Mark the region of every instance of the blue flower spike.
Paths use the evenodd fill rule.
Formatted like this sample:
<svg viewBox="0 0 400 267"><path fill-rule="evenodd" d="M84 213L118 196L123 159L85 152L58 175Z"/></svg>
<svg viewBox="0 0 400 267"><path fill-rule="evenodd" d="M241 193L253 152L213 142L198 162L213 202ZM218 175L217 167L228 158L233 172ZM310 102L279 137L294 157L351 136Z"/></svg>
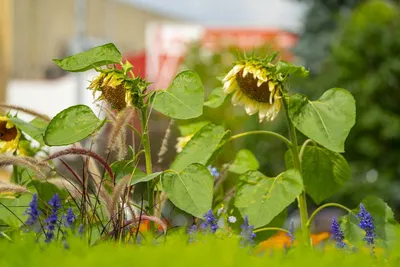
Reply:
<svg viewBox="0 0 400 267"><path fill-rule="evenodd" d="M64 220L64 223L65 227L71 227L73 223L76 219L76 215L73 212L71 207L69 208L68 209L66 215L63 216Z"/></svg>
<svg viewBox="0 0 400 267"><path fill-rule="evenodd" d="M372 246L373 244L374 246L376 236L375 231L375 227L372 216L371 215L365 208L365 207L361 202L360 206L360 210L357 216L356 216L360 221L358 226L366 232L364 239L368 245Z"/></svg>
<svg viewBox="0 0 400 267"><path fill-rule="evenodd" d="M256 235L253 231L254 227L255 226L249 225L248 217L247 214L244 218L244 222L241 226L242 231L241 231L240 235L241 235L242 239L241 241L242 245L255 243L254 242L254 237L255 239Z"/></svg>
<svg viewBox="0 0 400 267"><path fill-rule="evenodd" d="M217 220L213 214L212 210L210 210L205 214L204 215L205 221L201 224L201 228L205 230L209 229L207 228L209 227L212 233L215 233L218 228L217 221Z"/></svg>
<svg viewBox="0 0 400 267"><path fill-rule="evenodd" d="M58 214L59 210L62 206L61 201L58 194L56 193L50 200L48 203L50 205L51 209L51 213L49 217L45 220L47 230L48 230L45 234L46 237L45 242L48 243L54 238L54 233L58 220Z"/></svg>
<svg viewBox="0 0 400 267"><path fill-rule="evenodd" d="M346 243L344 241L344 234L340 227L340 226L336 217L333 217L332 219L331 232L331 238L336 241L336 247L338 248L342 248L346 247Z"/></svg>
<svg viewBox="0 0 400 267"><path fill-rule="evenodd" d="M30 201L29 206L25 212L25 214L29 216L28 219L25 224L29 226L31 226L33 225L39 220L40 212L38 208L38 198L36 193L35 193L32 198L31 203Z"/></svg>

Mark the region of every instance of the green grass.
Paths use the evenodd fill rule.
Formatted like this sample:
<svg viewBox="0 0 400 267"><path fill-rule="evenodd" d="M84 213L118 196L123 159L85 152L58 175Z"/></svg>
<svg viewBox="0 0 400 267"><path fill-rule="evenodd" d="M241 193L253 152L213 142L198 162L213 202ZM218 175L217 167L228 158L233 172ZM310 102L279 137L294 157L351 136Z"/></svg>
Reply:
<svg viewBox="0 0 400 267"><path fill-rule="evenodd" d="M40 245L29 239L24 240L18 243L12 243L4 240L0 240L0 267L14 267L21 266L28 267L66 266L70 267L79 266L169 266L177 267L184 266L239 266L243 267L256 266L277 266L281 267L292 266L330 266L334 267L345 266L361 267L372 266L400 266L400 261L397 255L387 259L383 257L373 258L367 253L348 253L334 249L324 253L316 249L312 251L301 248L293 249L287 254L280 250L257 255L248 248L244 248L240 246L236 238L221 239L210 236L203 237L194 243L188 244L188 236L176 234L168 237L167 242L137 246L111 242L98 245L89 248L84 242L78 239L68 240L70 249L64 249L62 244Z"/></svg>

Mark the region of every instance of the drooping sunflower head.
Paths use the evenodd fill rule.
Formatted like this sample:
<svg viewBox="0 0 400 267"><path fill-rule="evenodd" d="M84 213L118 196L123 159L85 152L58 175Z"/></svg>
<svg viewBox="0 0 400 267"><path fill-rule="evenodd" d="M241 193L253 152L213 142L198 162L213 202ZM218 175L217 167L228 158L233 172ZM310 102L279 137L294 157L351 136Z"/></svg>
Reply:
<svg viewBox="0 0 400 267"><path fill-rule="evenodd" d="M276 55L274 55L264 59L254 58L247 59L236 62L235 65L223 79L223 90L225 94L229 94L233 93L232 102L233 106L244 106L247 114L252 115L258 112L260 123L264 120L271 121L275 119L279 112L282 105L282 92L284 84L289 74L300 71L306 73L304 67L299 67L280 61L273 63Z"/></svg>
<svg viewBox="0 0 400 267"><path fill-rule="evenodd" d="M0 116L0 153L14 152L18 147L19 139L20 141L21 134L20 130L10 121L8 117L2 116Z"/></svg>
<svg viewBox="0 0 400 267"><path fill-rule="evenodd" d="M104 100L110 104L112 108L116 109L119 111L129 106L135 106L139 108L142 104L142 94L146 89L149 83L139 77L133 78L128 77L123 71L117 70L111 69L113 70L106 70L94 79L87 88L93 90L93 96L97 91L101 91L101 96L95 101Z"/></svg>

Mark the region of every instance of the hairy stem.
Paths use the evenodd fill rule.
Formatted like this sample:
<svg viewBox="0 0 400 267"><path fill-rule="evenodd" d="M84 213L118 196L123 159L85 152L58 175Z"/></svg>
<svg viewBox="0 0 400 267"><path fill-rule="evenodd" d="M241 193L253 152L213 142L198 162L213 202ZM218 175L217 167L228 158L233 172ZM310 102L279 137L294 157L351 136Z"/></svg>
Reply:
<svg viewBox="0 0 400 267"><path fill-rule="evenodd" d="M296 130L292 122L289 117L287 100L284 97L283 103L285 108L291 142L292 144L290 148L292 155L294 168L298 171L301 176L302 171L298 148ZM309 228L307 227L308 219L308 215L306 199L306 194L304 190L297 198L298 202L299 213L300 211L301 226L303 237L304 242L306 247L311 247L311 240Z"/></svg>
<svg viewBox="0 0 400 267"><path fill-rule="evenodd" d="M148 127L147 110L147 106L144 106L141 110L141 115L142 137L142 142L144 149L145 153L146 171L147 175L151 174L152 172L152 168L151 153L149 135ZM148 181L147 184L148 196L149 212L150 216L154 216L154 186L152 185L152 181ZM150 225L151 231L155 230L154 229L154 223L151 222Z"/></svg>

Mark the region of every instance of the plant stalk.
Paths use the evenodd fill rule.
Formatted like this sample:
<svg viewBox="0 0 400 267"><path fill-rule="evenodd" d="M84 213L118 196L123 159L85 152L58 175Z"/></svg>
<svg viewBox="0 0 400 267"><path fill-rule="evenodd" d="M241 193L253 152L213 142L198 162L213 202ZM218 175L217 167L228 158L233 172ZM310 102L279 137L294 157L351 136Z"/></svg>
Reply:
<svg viewBox="0 0 400 267"><path fill-rule="evenodd" d="M144 149L145 156L146 170L147 175L151 174L152 172L152 168L151 153L149 135L148 129L147 112L147 106L144 106L141 110L141 115L142 137L142 142ZM148 198L149 212L150 216L154 216L154 186L152 185L152 181L148 181L147 184ZM152 232L155 228L154 223L150 221L150 228Z"/></svg>
<svg viewBox="0 0 400 267"><path fill-rule="evenodd" d="M308 220L308 215L306 199L306 194L304 190L297 198L298 202L299 213L300 211L301 226L303 237L304 243L306 247L312 247L311 240L310 232L307 226ZM296 130L292 122L289 117L288 111L288 107L287 103L284 99L283 102L285 107L288 124L291 142L292 144L290 148L291 149L294 167L296 169L299 171L300 175L302 174L301 162L300 161L297 141Z"/></svg>

